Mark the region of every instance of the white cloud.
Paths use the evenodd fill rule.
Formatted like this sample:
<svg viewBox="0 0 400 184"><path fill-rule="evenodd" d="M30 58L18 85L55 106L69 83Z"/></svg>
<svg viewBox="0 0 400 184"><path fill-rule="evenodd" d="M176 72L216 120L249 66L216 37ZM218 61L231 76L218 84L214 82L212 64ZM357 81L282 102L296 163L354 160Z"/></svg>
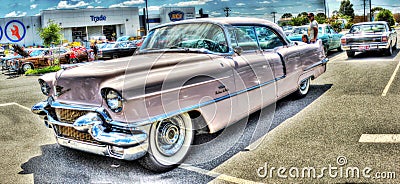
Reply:
<svg viewBox="0 0 400 184"><path fill-rule="evenodd" d="M263 10L267 9L263 7L261 8L257 8L254 10L261 11L259 10Z"/></svg>
<svg viewBox="0 0 400 184"><path fill-rule="evenodd" d="M211 12L211 15L214 16L218 16L222 14L223 13L217 12Z"/></svg>
<svg viewBox="0 0 400 184"><path fill-rule="evenodd" d="M227 2L231 0L229 0L221 0L221 2Z"/></svg>
<svg viewBox="0 0 400 184"><path fill-rule="evenodd" d="M88 6L89 4L83 1L79 1L78 3L74 4L70 4L66 1L60 1L57 6L57 9L66 9L75 8Z"/></svg>
<svg viewBox="0 0 400 184"><path fill-rule="evenodd" d="M134 5L146 3L145 2L144 0L129 0L131 1L126 1L121 3L115 4L109 6L110 8L119 7L125 7Z"/></svg>
<svg viewBox="0 0 400 184"><path fill-rule="evenodd" d="M37 4L32 4L31 6L30 4L30 9L34 9L39 5Z"/></svg>
<svg viewBox="0 0 400 184"><path fill-rule="evenodd" d="M11 12L5 15L4 17L22 17L26 15L28 13L26 12L15 11Z"/></svg>
<svg viewBox="0 0 400 184"><path fill-rule="evenodd" d="M265 4L270 4L272 2L267 1L263 1L258 3Z"/></svg>
<svg viewBox="0 0 400 184"><path fill-rule="evenodd" d="M160 6L149 6L148 9L150 11L157 11L162 7Z"/></svg>
<svg viewBox="0 0 400 184"><path fill-rule="evenodd" d="M94 8L94 6L88 6L85 8Z"/></svg>
<svg viewBox="0 0 400 184"><path fill-rule="evenodd" d="M238 3L235 5L240 6L245 6L247 4L242 3Z"/></svg>
<svg viewBox="0 0 400 184"><path fill-rule="evenodd" d="M30 0L31 3L35 2L35 0Z"/></svg>
<svg viewBox="0 0 400 184"><path fill-rule="evenodd" d="M193 1L181 2L173 4L173 6L181 6L179 7L185 6L189 6L202 5L207 4L205 3L210 2L214 0L195 0L197 1Z"/></svg>

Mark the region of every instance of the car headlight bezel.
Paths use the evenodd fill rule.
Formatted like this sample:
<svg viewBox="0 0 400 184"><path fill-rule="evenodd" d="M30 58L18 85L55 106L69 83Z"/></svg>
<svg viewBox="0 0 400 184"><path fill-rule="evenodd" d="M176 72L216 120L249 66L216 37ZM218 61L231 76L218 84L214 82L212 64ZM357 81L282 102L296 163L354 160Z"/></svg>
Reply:
<svg viewBox="0 0 400 184"><path fill-rule="evenodd" d="M49 96L51 89L48 83L47 84L44 80L40 79L39 78L39 82L41 90L41 91L44 95Z"/></svg>
<svg viewBox="0 0 400 184"><path fill-rule="evenodd" d="M107 105L110 110L116 113L121 112L123 108L123 99L121 94L117 91L113 89L108 89L110 88L103 90L103 95L102 95Z"/></svg>

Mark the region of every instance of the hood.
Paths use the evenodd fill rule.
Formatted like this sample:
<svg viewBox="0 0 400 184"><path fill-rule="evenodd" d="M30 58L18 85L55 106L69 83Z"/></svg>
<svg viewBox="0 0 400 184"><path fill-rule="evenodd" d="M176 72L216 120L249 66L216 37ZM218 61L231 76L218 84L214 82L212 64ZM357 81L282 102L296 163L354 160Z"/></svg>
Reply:
<svg viewBox="0 0 400 184"><path fill-rule="evenodd" d="M106 88L111 88L120 92L124 98L143 95L148 89L152 89L147 92L152 92L162 89L158 86L163 85L163 81L167 75L177 77L181 76L183 72L187 75L193 75L193 73L189 72L188 68L201 68L201 61L211 61L210 57L206 54L182 53L153 53L149 54L139 55L100 62L95 62L64 70L59 71L56 78L59 79L52 84L58 87L59 95L55 95L55 99L61 102L66 102L76 104L82 104L96 106L101 106L102 102L101 89Z"/></svg>
<svg viewBox="0 0 400 184"><path fill-rule="evenodd" d="M26 52L23 48L16 44L13 44L12 47L13 47L15 52L16 52L20 55L24 57L26 57L30 56L28 52Z"/></svg>

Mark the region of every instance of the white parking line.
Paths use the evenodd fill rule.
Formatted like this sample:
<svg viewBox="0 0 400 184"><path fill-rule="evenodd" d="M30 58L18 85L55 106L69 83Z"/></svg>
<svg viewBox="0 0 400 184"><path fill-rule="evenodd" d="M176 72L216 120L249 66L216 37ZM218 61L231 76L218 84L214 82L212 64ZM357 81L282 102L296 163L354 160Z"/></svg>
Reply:
<svg viewBox="0 0 400 184"><path fill-rule="evenodd" d="M362 134L359 140L359 142L364 143L400 143L400 134Z"/></svg>
<svg viewBox="0 0 400 184"><path fill-rule="evenodd" d="M8 106L15 105L20 107L26 110L31 111L31 109L29 108L14 102L10 103L0 104L0 107Z"/></svg>
<svg viewBox="0 0 400 184"><path fill-rule="evenodd" d="M186 164L183 164L179 166L179 167L186 170L195 172L201 174L213 177L214 178L216 178L212 181L219 180L221 180L233 183L242 183L257 184L257 182L252 181L239 178L223 174L212 171L207 170L190 165Z"/></svg>
<svg viewBox="0 0 400 184"><path fill-rule="evenodd" d="M389 89L398 71L400 66L400 62L399 61L390 79L387 84L382 93L382 96L386 96L388 91L389 91Z"/></svg>

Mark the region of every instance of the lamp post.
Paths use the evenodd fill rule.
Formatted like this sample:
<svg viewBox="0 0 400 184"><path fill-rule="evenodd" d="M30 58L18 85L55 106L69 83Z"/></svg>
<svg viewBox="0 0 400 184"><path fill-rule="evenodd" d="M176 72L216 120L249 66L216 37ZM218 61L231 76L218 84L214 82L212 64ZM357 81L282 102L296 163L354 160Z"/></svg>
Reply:
<svg viewBox="0 0 400 184"><path fill-rule="evenodd" d="M274 24L275 22L275 17L277 12L271 12L271 13L273 16Z"/></svg>

